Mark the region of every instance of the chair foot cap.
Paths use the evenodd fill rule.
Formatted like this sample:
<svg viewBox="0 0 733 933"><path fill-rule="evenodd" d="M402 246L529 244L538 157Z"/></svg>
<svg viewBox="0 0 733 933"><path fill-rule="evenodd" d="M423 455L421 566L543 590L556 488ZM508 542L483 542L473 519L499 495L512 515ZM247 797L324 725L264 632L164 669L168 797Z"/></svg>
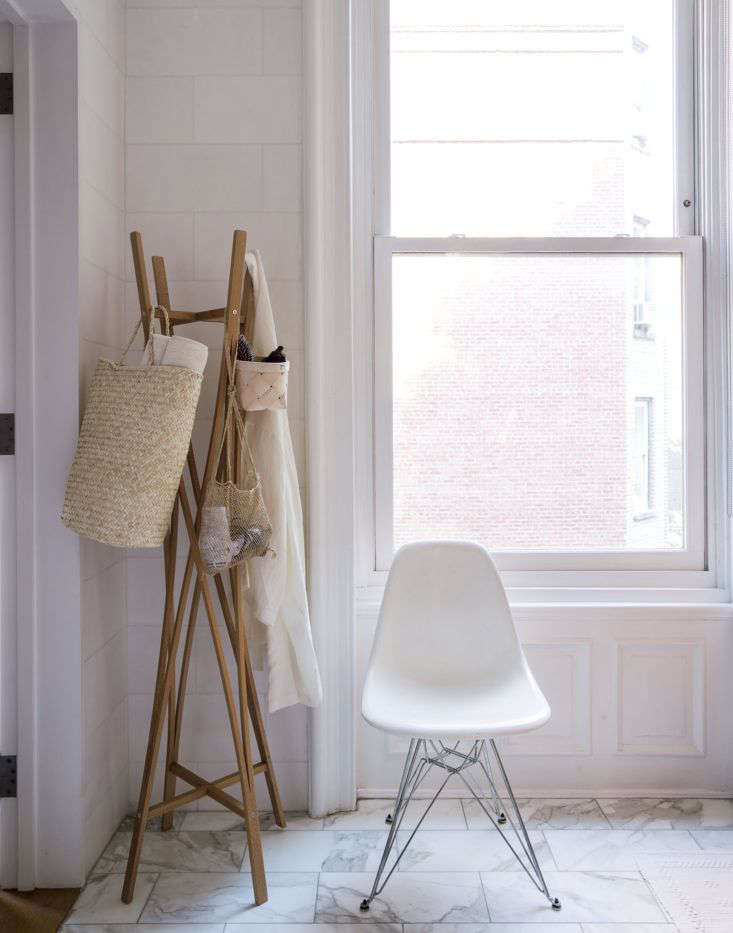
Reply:
<svg viewBox="0 0 733 933"><path fill-rule="evenodd" d="M551 901L551 906L553 910L561 910L562 905L561 904L560 900L557 898L553 898Z"/></svg>
<svg viewBox="0 0 733 933"><path fill-rule="evenodd" d="M385 819L385 823L390 824L394 821L393 820L392 814L387 814L386 818Z"/></svg>
<svg viewBox="0 0 733 933"><path fill-rule="evenodd" d="M360 910L363 911L368 911L370 906L369 904L369 900L365 898L366 899L363 899L360 905Z"/></svg>
<svg viewBox="0 0 733 933"><path fill-rule="evenodd" d="M506 816L503 812L499 814L497 822L502 825L506 823L508 818Z"/></svg>

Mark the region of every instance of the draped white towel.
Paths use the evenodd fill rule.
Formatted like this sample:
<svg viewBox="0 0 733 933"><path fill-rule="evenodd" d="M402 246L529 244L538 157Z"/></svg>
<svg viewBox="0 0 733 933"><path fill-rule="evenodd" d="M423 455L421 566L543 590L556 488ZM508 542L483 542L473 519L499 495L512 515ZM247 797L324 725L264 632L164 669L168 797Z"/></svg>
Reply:
<svg viewBox="0 0 733 933"><path fill-rule="evenodd" d="M276 554L252 559L249 564L250 587L245 591L250 649L255 667L268 669L268 705L271 712L298 703L316 707L322 699L321 682L312 639L306 590L302 509L287 410L264 410L248 412L246 418L247 436L261 480L263 493L273 528L272 546ZM260 254L254 251L247 254L247 265L253 280L256 312L252 348L256 356L266 356L277 344L273 312Z"/></svg>

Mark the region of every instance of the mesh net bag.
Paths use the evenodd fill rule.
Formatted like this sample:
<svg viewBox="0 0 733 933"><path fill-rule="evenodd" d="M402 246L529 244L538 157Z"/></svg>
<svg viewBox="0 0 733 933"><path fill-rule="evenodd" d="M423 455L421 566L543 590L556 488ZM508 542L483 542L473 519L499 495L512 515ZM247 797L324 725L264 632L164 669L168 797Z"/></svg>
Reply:
<svg viewBox="0 0 733 933"><path fill-rule="evenodd" d="M235 396L234 384L230 366L230 383L226 414L217 461L220 460L227 432L232 421L239 437L245 478L238 484L230 480L224 481L210 480L204 495L198 541L202 561L207 572L215 575L256 556L265 556L271 548L272 527L263 496L260 481L245 434L244 426Z"/></svg>

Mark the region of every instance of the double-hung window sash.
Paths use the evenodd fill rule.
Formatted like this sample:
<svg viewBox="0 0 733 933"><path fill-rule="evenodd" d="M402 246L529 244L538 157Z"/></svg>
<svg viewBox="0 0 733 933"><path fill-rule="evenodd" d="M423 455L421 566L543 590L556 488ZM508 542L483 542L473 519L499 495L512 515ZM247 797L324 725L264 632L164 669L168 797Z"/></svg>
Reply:
<svg viewBox="0 0 733 933"><path fill-rule="evenodd" d="M706 571L702 238L693 234L693 0L647 0L643 3L500 0L490 3L381 0L374 6L377 71L374 272L375 571L387 570L397 546L424 538L469 538L489 547L509 583L593 581L655 586L687 574L698 584ZM640 485L639 398L654 417L645 427L644 480Z"/></svg>

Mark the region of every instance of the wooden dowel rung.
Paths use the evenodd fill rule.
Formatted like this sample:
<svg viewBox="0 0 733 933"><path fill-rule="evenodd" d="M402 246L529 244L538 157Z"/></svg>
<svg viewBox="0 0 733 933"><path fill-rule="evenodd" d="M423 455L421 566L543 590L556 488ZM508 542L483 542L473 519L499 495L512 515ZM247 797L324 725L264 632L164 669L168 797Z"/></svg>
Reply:
<svg viewBox="0 0 733 933"><path fill-rule="evenodd" d="M213 309L208 311L198 312L187 311L178 309L169 309L169 318L172 324L180 324L202 322L200 321L218 323L223 322L225 318L224 309ZM156 316L159 320L163 317L162 312L156 311Z"/></svg>
<svg viewBox="0 0 733 933"><path fill-rule="evenodd" d="M148 819L174 810L198 799L206 795L206 787L200 786L193 789L177 795L166 801L149 806Z"/></svg>
<svg viewBox="0 0 733 933"><path fill-rule="evenodd" d="M240 777L239 772L233 772L217 779L211 780L204 778L181 765L177 762L172 762L169 769L171 773L195 787L208 787L210 786L223 788L236 782Z"/></svg>
<svg viewBox="0 0 733 933"><path fill-rule="evenodd" d="M208 781L181 765L175 762L171 764L169 771L187 782L195 785L202 790L202 797L204 793L244 818L246 812L240 801L225 792L221 788L240 781L241 775L237 772L212 781Z"/></svg>

